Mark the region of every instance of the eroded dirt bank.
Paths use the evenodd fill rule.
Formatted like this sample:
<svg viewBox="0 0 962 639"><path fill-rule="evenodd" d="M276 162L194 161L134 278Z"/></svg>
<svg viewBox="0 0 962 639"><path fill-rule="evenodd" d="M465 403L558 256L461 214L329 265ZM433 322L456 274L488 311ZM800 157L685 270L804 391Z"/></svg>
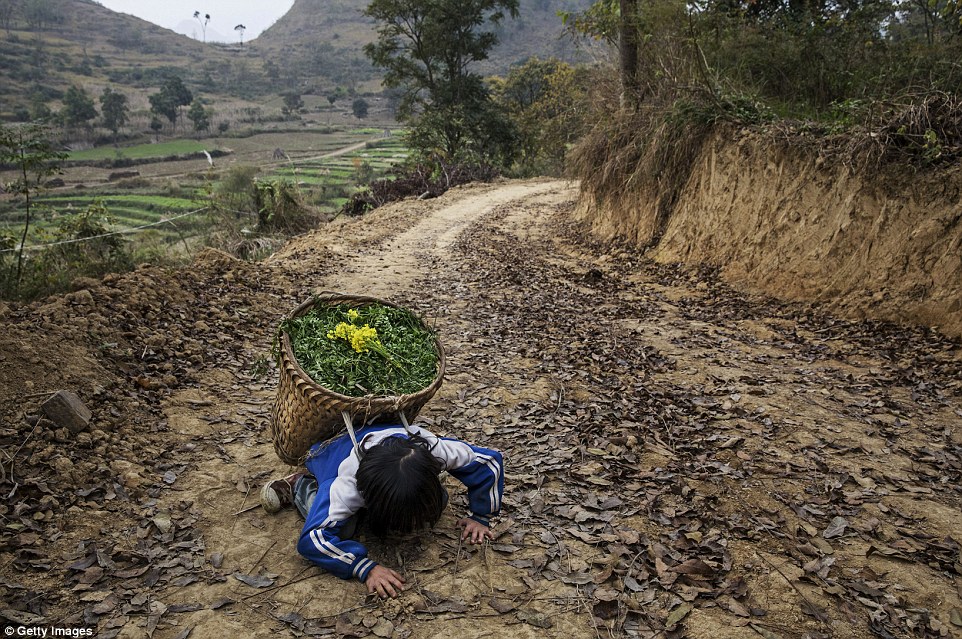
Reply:
<svg viewBox="0 0 962 639"><path fill-rule="evenodd" d="M81 283L78 293L5 312L0 340L1 431L0 617L7 623L96 628L98 636L163 639L285 636L649 638L943 637L958 633L962 619L962 492L962 356L958 344L925 330L846 321L737 292L709 273L652 263L628 246L595 242L571 216L578 189L560 182L530 181L465 187L432 201L403 203L299 237L267 263L254 265L206 251L184 272L147 267L128 275ZM361 584L339 581L303 561L294 550L300 522L292 510L268 517L255 503L263 480L289 470L274 455L267 428L277 373L264 362L279 318L314 291L326 289L373 293L416 309L437 326L448 355L447 381L419 417L430 429L503 450L507 461L505 507L497 541L480 549L460 545L454 527L464 494L452 481L453 504L435 530L407 540L368 540L373 557L404 573L411 586L396 601L372 601ZM89 430L75 435L34 417L45 394L60 387L75 391L94 413Z"/></svg>
<svg viewBox="0 0 962 639"><path fill-rule="evenodd" d="M789 148L753 134L725 130L703 145L688 179L667 216L667 224L660 229L652 197L635 193L601 205L590 193L583 193L578 212L604 237L621 236L642 246L658 239L649 256L662 263L708 264L719 268L723 278L739 288L791 300L820 302L849 317L882 319L938 328L950 336L962 337L962 169L934 173L856 172L840 163L824 162L811 150Z"/></svg>

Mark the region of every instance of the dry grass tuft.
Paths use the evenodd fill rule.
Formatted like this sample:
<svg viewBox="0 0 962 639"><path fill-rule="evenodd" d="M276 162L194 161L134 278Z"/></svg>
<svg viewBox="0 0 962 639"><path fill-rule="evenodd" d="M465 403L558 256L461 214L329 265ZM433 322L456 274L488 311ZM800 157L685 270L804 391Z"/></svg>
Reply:
<svg viewBox="0 0 962 639"><path fill-rule="evenodd" d="M599 205L611 205L629 198L644 198L656 203L657 218L650 244L658 243L671 211L690 175L696 159L716 124L692 118L681 117L672 105L645 106L634 112L623 111L597 125L569 155L568 171L571 176L580 179L582 192L591 195Z"/></svg>
<svg viewBox="0 0 962 639"><path fill-rule="evenodd" d="M905 105L900 105L882 114L876 122L869 122L868 134L861 137L853 147L853 156L866 155L877 162L908 162L914 164L941 164L962 157L962 97L945 93L934 93Z"/></svg>
<svg viewBox="0 0 962 639"><path fill-rule="evenodd" d="M842 163L857 171L869 171L883 169L894 171L943 167L962 158L962 98L952 94L936 92L884 102L873 102L858 114L858 124L847 126L840 132L829 127L783 120L773 124L769 129L777 140L794 148L805 148L828 160Z"/></svg>

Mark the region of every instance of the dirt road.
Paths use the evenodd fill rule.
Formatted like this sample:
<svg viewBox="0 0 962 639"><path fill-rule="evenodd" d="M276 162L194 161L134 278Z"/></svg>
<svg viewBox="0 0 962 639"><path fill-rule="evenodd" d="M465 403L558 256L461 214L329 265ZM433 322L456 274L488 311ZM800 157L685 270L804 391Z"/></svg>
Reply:
<svg viewBox="0 0 962 639"><path fill-rule="evenodd" d="M355 220L342 220L297 239L263 264L251 265L208 251L188 273L149 267L103 282L80 282L81 292L27 309L0 310L7 332L0 338L3 474L4 547L0 552L0 590L8 622L97 627L102 637L343 636L414 637L938 637L962 631L962 493L962 353L958 344L921 330L840 321L806 308L741 296L707 273L651 264L627 247L594 244L569 217L577 189L563 182L529 180L459 188L436 200L406 202ZM268 477L289 471L274 455L266 428L277 372L265 366L276 321L296 304L320 289L373 294L412 307L438 327L450 363L444 386L420 415L427 428L504 451L507 465L505 507L497 541L480 549L460 546L454 524L463 507L463 489L451 481L453 503L435 530L406 540L368 540L372 556L405 574L411 587L395 601L372 601L361 584L338 581L304 562L294 549L301 522L292 510L271 517L255 507L257 490ZM90 431L74 435L31 417L47 390L74 389L95 412Z"/></svg>

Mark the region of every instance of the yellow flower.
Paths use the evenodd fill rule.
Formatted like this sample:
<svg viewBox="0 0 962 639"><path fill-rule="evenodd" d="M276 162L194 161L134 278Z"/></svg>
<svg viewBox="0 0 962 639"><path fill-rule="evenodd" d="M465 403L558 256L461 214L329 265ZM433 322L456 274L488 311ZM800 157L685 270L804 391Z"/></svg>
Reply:
<svg viewBox="0 0 962 639"><path fill-rule="evenodd" d="M372 348L380 352L383 348L378 338L377 330L366 324L362 327L342 322L335 326L334 330L328 332L327 337L332 340L337 339L343 339L347 341L356 352L360 353Z"/></svg>
<svg viewBox="0 0 962 639"><path fill-rule="evenodd" d="M347 311L347 315L349 320L353 323L358 319L360 314L357 310L352 308Z"/></svg>
<svg viewBox="0 0 962 639"><path fill-rule="evenodd" d="M376 347L381 346L375 329L366 324L362 327L355 327L350 336L350 342L353 349L357 352L362 352L366 350L370 347Z"/></svg>

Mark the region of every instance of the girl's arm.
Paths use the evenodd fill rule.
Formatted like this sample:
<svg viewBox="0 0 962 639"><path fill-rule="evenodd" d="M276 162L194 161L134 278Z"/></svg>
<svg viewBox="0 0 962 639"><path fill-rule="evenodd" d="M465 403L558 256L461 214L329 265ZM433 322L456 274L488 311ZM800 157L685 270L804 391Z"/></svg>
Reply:
<svg viewBox="0 0 962 639"><path fill-rule="evenodd" d="M367 550L361 543L351 540L343 540L338 537L343 523L338 523L324 528L310 528L306 525L297 544L298 552L306 558L332 574L343 579L357 578L360 582L365 582L370 572L378 564L367 558Z"/></svg>
<svg viewBox="0 0 962 639"><path fill-rule="evenodd" d="M345 521L356 513L349 479L339 477L319 484L314 502L311 507L297 545L298 552L311 561L327 571L343 579L357 578L360 582L365 582L370 572L377 564L368 558L365 546L356 541L348 539L341 539L341 534Z"/></svg>
<svg viewBox="0 0 962 639"><path fill-rule="evenodd" d="M503 456L498 451L472 445L455 439L441 438L432 450L433 454L444 462L447 470L467 487L470 510L468 514L470 519L487 526L491 517L499 513L504 487Z"/></svg>

